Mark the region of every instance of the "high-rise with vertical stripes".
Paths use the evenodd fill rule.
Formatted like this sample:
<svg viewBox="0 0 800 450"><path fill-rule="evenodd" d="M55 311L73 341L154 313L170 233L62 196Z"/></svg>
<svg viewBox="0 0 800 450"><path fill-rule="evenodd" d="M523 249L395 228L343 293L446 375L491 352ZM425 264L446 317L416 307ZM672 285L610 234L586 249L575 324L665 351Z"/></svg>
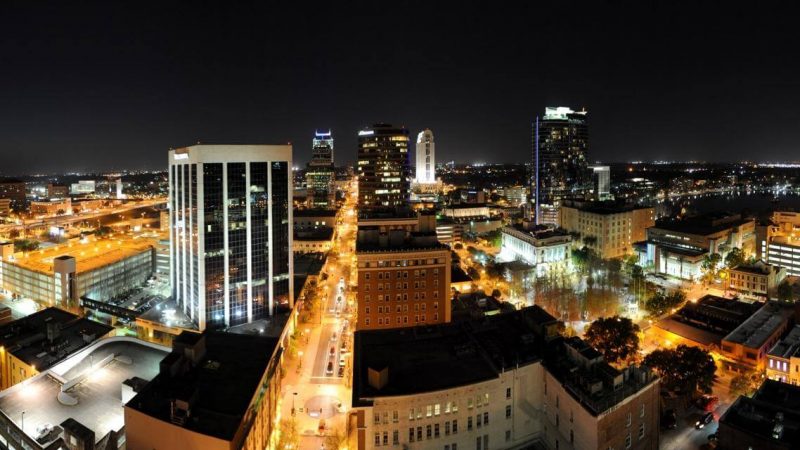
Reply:
<svg viewBox="0 0 800 450"><path fill-rule="evenodd" d="M271 317L279 306L293 306L292 236L290 226L292 222L292 149L290 145L197 145L169 151L170 273L172 294L175 301L200 329L229 327Z"/></svg>

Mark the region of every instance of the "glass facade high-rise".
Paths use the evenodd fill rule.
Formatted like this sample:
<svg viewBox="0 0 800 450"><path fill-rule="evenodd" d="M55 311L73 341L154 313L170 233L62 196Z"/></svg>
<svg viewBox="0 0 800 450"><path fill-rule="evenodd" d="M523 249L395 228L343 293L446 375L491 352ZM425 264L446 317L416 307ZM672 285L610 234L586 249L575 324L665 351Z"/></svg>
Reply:
<svg viewBox="0 0 800 450"><path fill-rule="evenodd" d="M403 127L397 127L387 124L376 124L370 128L359 131L358 138L358 174L359 206L368 208L395 207L408 205L410 191L410 159L408 151L409 131Z"/></svg>
<svg viewBox="0 0 800 450"><path fill-rule="evenodd" d="M293 306L292 285L293 280L290 224L291 220L291 174L292 148L287 145L198 145L169 151L170 275L173 298L200 328L222 328L247 323L273 315L278 305Z"/></svg>
<svg viewBox="0 0 800 450"><path fill-rule="evenodd" d="M588 179L588 172L586 159L589 143L587 111L574 111L567 107L547 107L544 115L541 119L537 117L533 127L533 166L531 181L531 192L534 205L534 214L537 223L558 224L558 211L562 201L571 196L584 196Z"/></svg>
<svg viewBox="0 0 800 450"><path fill-rule="evenodd" d="M312 208L325 208L333 206L335 198L335 178L333 158L334 140L330 131L324 132L316 131L312 146L312 157L307 167L306 173L307 201L308 206Z"/></svg>
<svg viewBox="0 0 800 450"><path fill-rule="evenodd" d="M426 129L418 134L416 144L416 170L415 179L417 183L424 184L436 183L435 168L435 146L433 134L430 129Z"/></svg>

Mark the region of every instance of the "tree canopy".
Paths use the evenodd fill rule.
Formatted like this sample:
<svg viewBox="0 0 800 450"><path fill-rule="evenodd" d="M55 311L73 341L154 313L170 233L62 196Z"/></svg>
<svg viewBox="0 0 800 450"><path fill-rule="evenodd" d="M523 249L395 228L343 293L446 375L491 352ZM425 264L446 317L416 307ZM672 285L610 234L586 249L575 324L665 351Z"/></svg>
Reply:
<svg viewBox="0 0 800 450"><path fill-rule="evenodd" d="M616 316L597 319L591 323L584 336L585 340L604 355L605 359L610 363L615 363L628 360L636 356L639 348L639 327L628 318Z"/></svg>
<svg viewBox="0 0 800 450"><path fill-rule="evenodd" d="M679 387L692 391L698 390L704 393L710 393L716 378L716 365L709 352L700 348L680 345L673 349L662 349L656 350L646 356L643 363L658 372L664 384L669 387Z"/></svg>

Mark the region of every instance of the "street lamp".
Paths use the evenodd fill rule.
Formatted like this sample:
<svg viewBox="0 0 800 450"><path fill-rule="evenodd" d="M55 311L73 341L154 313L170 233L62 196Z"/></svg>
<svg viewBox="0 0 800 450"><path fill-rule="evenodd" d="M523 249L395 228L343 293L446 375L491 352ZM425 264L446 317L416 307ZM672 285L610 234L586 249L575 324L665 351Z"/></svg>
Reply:
<svg viewBox="0 0 800 450"><path fill-rule="evenodd" d="M298 393L296 392L293 393L292 402L292 408L291 413L292 417L296 416L295 403L295 399Z"/></svg>

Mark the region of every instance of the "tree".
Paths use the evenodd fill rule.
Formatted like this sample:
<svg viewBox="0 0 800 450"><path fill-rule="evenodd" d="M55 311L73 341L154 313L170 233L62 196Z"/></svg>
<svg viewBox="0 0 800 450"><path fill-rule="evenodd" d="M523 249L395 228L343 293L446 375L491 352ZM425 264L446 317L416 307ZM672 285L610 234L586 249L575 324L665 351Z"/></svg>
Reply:
<svg viewBox="0 0 800 450"><path fill-rule="evenodd" d="M732 396L739 396L743 395L750 396L756 391L761 381L760 377L755 371L750 371L737 374L734 378L732 378L730 386L730 392Z"/></svg>
<svg viewBox="0 0 800 450"><path fill-rule="evenodd" d="M37 250L39 247L39 242L35 240L27 239L17 239L13 241L14 247L14 252L25 252Z"/></svg>
<svg viewBox="0 0 800 450"><path fill-rule="evenodd" d="M346 437L337 427L329 434L325 436L324 443L324 448L327 450L338 450L344 447L346 443Z"/></svg>
<svg viewBox="0 0 800 450"><path fill-rule="evenodd" d="M653 315L655 316L659 316L682 304L686 298L686 294L682 291L678 290L668 294L661 292L655 293L652 297L645 302L645 309Z"/></svg>
<svg viewBox="0 0 800 450"><path fill-rule="evenodd" d="M628 318L617 316L602 318L598 319L591 323L584 336L585 340L592 346L600 351L609 363L623 362L630 359L635 356L639 348L639 327Z"/></svg>
<svg viewBox="0 0 800 450"><path fill-rule="evenodd" d="M670 388L679 387L693 392L698 390L704 393L710 393L716 377L716 365L709 352L700 348L680 345L673 349L662 349L656 350L646 356L644 360L645 365L655 370L662 378L663 383Z"/></svg>
<svg viewBox="0 0 800 450"><path fill-rule="evenodd" d="M279 439L276 448L281 450L288 449L297 448L299 442L296 424L294 418L283 418L280 422L279 432L280 430Z"/></svg>
<svg viewBox="0 0 800 450"><path fill-rule="evenodd" d="M733 268L738 266L744 263L745 261L744 255L741 249L737 247L733 247L730 251L726 256L724 261L727 268Z"/></svg>
<svg viewBox="0 0 800 450"><path fill-rule="evenodd" d="M777 288L777 296L778 300L782 301L787 302L791 301L793 296L793 290L791 285L788 281L784 280Z"/></svg>
<svg viewBox="0 0 800 450"><path fill-rule="evenodd" d="M496 299L499 299L502 295L501 291L498 289L493 289L491 296Z"/></svg>
<svg viewBox="0 0 800 450"><path fill-rule="evenodd" d="M718 266L722 259L720 254L716 253L712 253L705 256L701 264L701 268L704 275L704 279L708 282L712 281L717 275Z"/></svg>
<svg viewBox="0 0 800 450"><path fill-rule="evenodd" d="M460 250L464 248L462 243L459 242L454 245L454 249L456 250Z"/></svg>
<svg viewBox="0 0 800 450"><path fill-rule="evenodd" d="M480 278L480 273L475 267L471 266L467 268L467 275L473 280L479 280Z"/></svg>

